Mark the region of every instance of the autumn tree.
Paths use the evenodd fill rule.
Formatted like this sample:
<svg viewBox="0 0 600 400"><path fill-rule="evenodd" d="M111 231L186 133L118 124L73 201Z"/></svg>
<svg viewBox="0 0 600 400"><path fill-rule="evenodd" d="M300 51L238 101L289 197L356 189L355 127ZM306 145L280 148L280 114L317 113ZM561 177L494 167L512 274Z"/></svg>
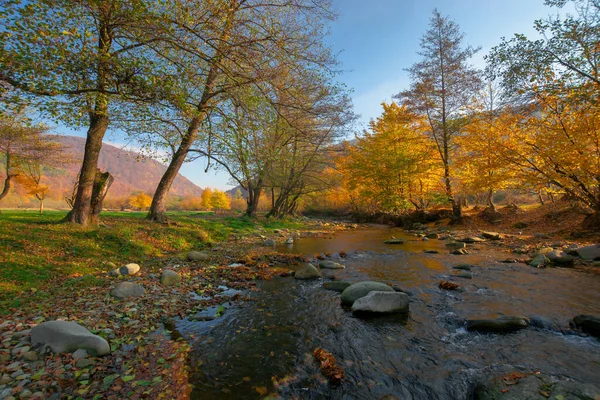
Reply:
<svg viewBox="0 0 600 400"><path fill-rule="evenodd" d="M444 170L445 195L452 206L454 218L461 219L461 204L455 197L453 189L454 169L453 153L455 144L454 140L460 133L466 121L465 116L466 109L481 84L479 72L468 64L469 60L479 49L463 45L464 34L460 32L459 26L453 21L434 10L428 29L421 39L421 50L417 53L423 58L408 69L411 80L410 89L400 92L396 97L413 112L422 116L427 121L429 133L435 142Z"/></svg>
<svg viewBox="0 0 600 400"><path fill-rule="evenodd" d="M212 201L213 197L213 191L210 187L206 187L202 193L201 196L201 201L200 203L202 208L208 211L210 211L213 207Z"/></svg>
<svg viewBox="0 0 600 400"><path fill-rule="evenodd" d="M15 180L27 189L28 194L36 197L40 202L40 214L43 209L43 201L48 191L48 187L41 182L44 168L62 165L71 161L64 151L65 147L56 141L56 137L47 134L47 128L40 125L33 125L22 115L8 115L0 116L0 158L4 175L3 187L0 196L0 200L7 196L10 190L13 180Z"/></svg>
<svg viewBox="0 0 600 400"><path fill-rule="evenodd" d="M141 193L137 193L133 194L129 197L128 203L132 208L144 211L145 210L150 206L152 198L146 194L142 192Z"/></svg>
<svg viewBox="0 0 600 400"><path fill-rule="evenodd" d="M230 209L230 200L226 193L220 190L216 189L214 189L211 198L211 206L216 210L226 210Z"/></svg>
<svg viewBox="0 0 600 400"><path fill-rule="evenodd" d="M382 115L370 123L370 131L365 132L362 137L357 137L354 144L348 146L347 155L339 158L338 167L350 196L355 211L366 213L384 212L398 215L407 212L410 208L423 213L432 202L442 173L440 164L434 156L435 146L423 133L424 127L420 117L408 111L406 107L393 103L383 105L384 111Z"/></svg>
<svg viewBox="0 0 600 400"><path fill-rule="evenodd" d="M531 40L519 34L493 48L488 59L488 73L493 77L499 76L505 91L513 95L511 99L516 108L529 109L520 131L515 131L516 137L509 154L511 162L521 167L526 176L537 179L540 185L550 184L589 206L595 212L590 222L597 225L600 213L600 175L598 133L600 108L598 101L600 85L598 63L600 36L600 4L594 0L547 0L546 4L562 8L567 3L574 5L575 13L564 16L557 15L535 22L535 27L543 39Z"/></svg>
<svg viewBox="0 0 600 400"><path fill-rule="evenodd" d="M156 40L143 34L143 29L153 18L148 6L142 2L114 0L100 1L65 1L43 0L28 2L16 0L1 0L0 5L0 80L19 90L32 104L64 124L75 127L87 126L87 135L84 156L72 210L66 220L84 225L90 222L94 182L98 179L97 164L103 138L108 128L110 119L119 113L120 107L119 102L134 100L146 100L154 97L149 72L154 69L151 58L143 55L144 46ZM167 86L163 77L159 89Z"/></svg>

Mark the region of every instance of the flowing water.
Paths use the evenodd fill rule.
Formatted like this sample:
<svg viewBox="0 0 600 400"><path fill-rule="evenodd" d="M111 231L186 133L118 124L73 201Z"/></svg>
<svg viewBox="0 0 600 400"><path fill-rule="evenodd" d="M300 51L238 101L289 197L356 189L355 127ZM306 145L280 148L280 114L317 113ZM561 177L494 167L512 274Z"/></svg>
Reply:
<svg viewBox="0 0 600 400"><path fill-rule="evenodd" d="M321 281L298 281L288 277L258 283L259 290L248 293L252 300L228 309L221 318L207 322L180 321L177 328L194 345L190 361L195 388L192 397L198 399L256 399L268 394L286 399L468 399L477 381L508 370L540 371L581 382L596 383L600 380L600 341L568 331L568 321L577 314L600 314L600 276L570 269L555 268L537 269L517 264L502 264L497 261L509 257L505 251L487 244L469 247L470 255L450 255L442 240L418 241L396 228L373 227L339 234L330 239L316 238L299 239L291 246L282 246L277 250L303 254L347 252L347 257L341 261L348 268L334 271L337 279L350 281L375 280L398 286L410 293L410 314L364 319L354 317L350 311L340 306L339 293L323 290ZM503 314L529 316L535 323L527 329L511 334L481 334L464 330L464 318L499 316ZM347 376L340 386L328 385L311 353L319 346L333 354ZM451 265L464 262L476 265L472 270L473 280L450 277ZM451 292L438 289L439 279L449 279L461 285L463 291ZM387 245L382 242L392 235L408 239L403 245ZM438 250L440 254L424 254L425 249Z"/></svg>

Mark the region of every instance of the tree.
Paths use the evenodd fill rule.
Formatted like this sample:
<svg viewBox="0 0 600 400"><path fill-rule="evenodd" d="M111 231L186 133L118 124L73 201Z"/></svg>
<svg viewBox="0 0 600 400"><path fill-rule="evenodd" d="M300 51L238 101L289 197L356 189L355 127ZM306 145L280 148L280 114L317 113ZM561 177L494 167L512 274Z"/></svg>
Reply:
<svg viewBox="0 0 600 400"><path fill-rule="evenodd" d="M73 126L84 126L88 127L84 156L72 210L67 217L68 221L85 225L91 221L94 182L103 177L97 177L97 163L104 135L109 125L109 118L119 112L119 101L142 100L154 97L148 77L153 65L150 58L143 56L143 48L155 39L150 39L142 33L153 17L148 6L138 1L106 0L63 1L45 0L26 2L15 0L1 0L0 5L0 80L19 90L36 106L61 122ZM159 87L167 86L162 79Z"/></svg>
<svg viewBox="0 0 600 400"><path fill-rule="evenodd" d="M212 206L215 210L226 210L230 209L230 200L226 194L226 193L215 188L212 194L210 202Z"/></svg>
<svg viewBox="0 0 600 400"><path fill-rule="evenodd" d="M384 113L370 124L370 132L365 132L363 137L356 138L356 143L347 149L347 155L339 158L338 167L356 212L371 214L383 212L399 215L412 208L422 213L433 200L441 174L440 163L434 159L435 146L423 133L423 123L419 117L408 111L406 107L395 103L387 104L383 103Z"/></svg>
<svg viewBox="0 0 600 400"><path fill-rule="evenodd" d="M599 159L600 151L598 139L600 107L598 102L600 87L598 60L600 36L600 2L593 0L547 0L546 4L559 7L572 2L576 14L563 17L559 15L535 22L535 27L544 39L532 41L520 34L509 40L503 40L501 44L493 48L488 59L487 71L491 77L499 76L506 92L511 94L514 106L530 112L520 122L521 129L513 132L514 139L506 153L509 160L520 167L525 177L540 188L550 184L586 204L594 213L589 222L597 226L600 219L600 172Z"/></svg>
<svg viewBox="0 0 600 400"><path fill-rule="evenodd" d="M445 193L452 206L454 218L461 219L461 203L455 199L453 188L453 162L454 138L458 136L466 122L464 116L468 105L481 86L480 73L467 63L478 50L470 46L463 47L464 34L461 33L458 25L448 17L444 17L435 9L429 27L421 40L421 51L417 53L422 56L422 60L416 63L408 69L411 79L411 88L395 96L411 111L424 117L428 125L429 133L434 140L444 169L444 177Z"/></svg>
<svg viewBox="0 0 600 400"><path fill-rule="evenodd" d="M197 139L206 135L206 145L199 149L201 155L209 157L212 153L213 123L230 117L233 109L245 101L237 96L244 96L251 87L255 96L259 96L265 101L273 103L281 99L272 95L292 87L284 77L293 75L296 70L311 69L328 75L335 62L322 40L325 33L324 22L333 18L328 0L278 0L267 2L256 0L228 0L225 7L223 2L198 1L176 2L183 12L176 13L166 28L156 27L174 36L171 45L157 50L163 56L175 61L174 68L180 78L177 97L171 102L177 111L173 113L182 124L176 127L176 141L173 145L173 157L155 192L148 218L160 222L165 220L165 207L164 200L180 168ZM260 178L253 177L245 182L245 186L252 185L252 191L247 188L249 204L253 204L259 198L263 183ZM158 119L171 126L173 122L168 116L161 115Z"/></svg>
<svg viewBox="0 0 600 400"><path fill-rule="evenodd" d="M208 211L210 211L213 207L212 201L213 195L213 191L210 187L206 187L202 193L201 196L201 207Z"/></svg>
<svg viewBox="0 0 600 400"><path fill-rule="evenodd" d="M152 198L146 194L144 193L139 193L135 194L132 194L129 199L128 202L131 207L135 209L141 210L145 210L150 206Z"/></svg>
<svg viewBox="0 0 600 400"><path fill-rule="evenodd" d="M64 153L65 148L56 141L56 137L46 134L48 128L38 125L32 125L21 115L5 115L0 117L0 158L4 172L3 190L0 194L0 200L7 196L10 190L13 179L25 186L29 193L40 200L40 213L43 208L43 202L48 190L47 186L41 183L43 168L61 165L71 161Z"/></svg>

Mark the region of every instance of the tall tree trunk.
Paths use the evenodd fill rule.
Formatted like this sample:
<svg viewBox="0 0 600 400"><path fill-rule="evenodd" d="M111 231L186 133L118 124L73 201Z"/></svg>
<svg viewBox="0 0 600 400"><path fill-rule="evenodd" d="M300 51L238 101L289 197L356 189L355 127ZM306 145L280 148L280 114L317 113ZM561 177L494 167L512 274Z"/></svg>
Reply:
<svg viewBox="0 0 600 400"><path fill-rule="evenodd" d="M7 175L4 181L4 186L3 190L0 194L0 201L5 197L7 196L10 190L12 183L12 178L15 176L7 173Z"/></svg>
<svg viewBox="0 0 600 400"><path fill-rule="evenodd" d="M114 180L114 178L108 171L103 173L98 169L96 175L94 183L92 192L91 205L90 222L94 224L98 223L100 213L102 212L103 202L108 192L108 191Z"/></svg>
<svg viewBox="0 0 600 400"><path fill-rule="evenodd" d="M111 66L110 59L110 53L113 37L112 27L108 22L111 4L106 1L103 18L99 20L98 54L99 60L97 68L97 88L99 92L94 100L94 109L89 111L90 119L90 125L88 129L83 161L79 176L77 191L73 207L64 221L87 225L90 221L91 204L93 188L96 177L98 159L102 145L102 141L109 124L108 111L109 97L103 92L107 87Z"/></svg>
<svg viewBox="0 0 600 400"><path fill-rule="evenodd" d="M493 196L494 192L493 189L489 189L489 190L486 197L486 201L487 205L491 210L491 211L496 212L495 204L494 204L493 200Z"/></svg>
<svg viewBox="0 0 600 400"><path fill-rule="evenodd" d="M64 221L87 225L90 221L90 217L92 194L97 171L97 165L100 152L102 145L102 141L108 127L109 120L105 113L96 113L91 119L91 123L88 130L83 161L79 177L77 191L73 208L66 217Z"/></svg>
<svg viewBox="0 0 600 400"><path fill-rule="evenodd" d="M197 117L192 120L185 136L170 162L158 185L153 197L147 219L161 223L167 223L166 210L166 202L168 193L183 164L192 145L196 138L201 122L201 117Z"/></svg>
<svg viewBox="0 0 600 400"><path fill-rule="evenodd" d="M258 179L256 183L250 182L248 184L248 188L247 207L245 215L251 218L255 216L258 207L263 185L262 184L262 179Z"/></svg>
<svg viewBox="0 0 600 400"><path fill-rule="evenodd" d="M43 215L43 211L44 207L43 205L44 201L43 197L42 199L39 199L39 214L42 215Z"/></svg>

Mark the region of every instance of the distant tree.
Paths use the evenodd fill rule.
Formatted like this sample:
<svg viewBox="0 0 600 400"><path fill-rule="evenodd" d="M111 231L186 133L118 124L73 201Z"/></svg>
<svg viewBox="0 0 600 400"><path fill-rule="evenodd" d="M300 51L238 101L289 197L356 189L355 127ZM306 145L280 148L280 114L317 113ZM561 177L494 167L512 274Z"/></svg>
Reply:
<svg viewBox="0 0 600 400"><path fill-rule="evenodd" d="M213 191L210 187L206 187L202 193L201 196L201 207L206 210L209 211L212 209L213 205L212 203Z"/></svg>
<svg viewBox="0 0 600 400"><path fill-rule="evenodd" d="M230 200L226 193L220 190L216 189L214 189L214 190L211 197L211 203L212 207L216 210L226 210L230 209Z"/></svg>
<svg viewBox="0 0 600 400"><path fill-rule="evenodd" d="M46 126L32 125L21 115L5 115L0 118L0 159L4 176L3 187L0 193L0 200L7 196L10 190L13 179L25 187L28 194L36 197L40 202L40 214L43 209L43 201L48 192L48 187L41 182L45 167L59 166L71 161L64 151L64 146L57 142L55 136L48 135Z"/></svg>
<svg viewBox="0 0 600 400"><path fill-rule="evenodd" d="M454 218L460 219L462 214L460 201L455 200L453 188L453 158L454 140L460 133L462 128L466 122L465 115L467 107L482 85L479 72L468 64L469 60L479 49L463 45L464 36L457 23L441 15L438 10L434 10L428 29L421 40L421 51L417 53L422 56L422 60L416 63L408 69L411 79L411 89L399 93L396 97L413 112L423 116L427 122L430 134L435 142L444 170L445 195L452 206Z"/></svg>
<svg viewBox="0 0 600 400"><path fill-rule="evenodd" d="M188 211L197 211L202 209L203 208L202 203L202 198L200 197L184 197L181 201L180 203L181 209Z"/></svg>
<svg viewBox="0 0 600 400"><path fill-rule="evenodd" d="M130 206L134 208L142 211L148 209L151 203L152 199L151 197L144 193L139 193L135 194L132 194L129 199L128 202Z"/></svg>

